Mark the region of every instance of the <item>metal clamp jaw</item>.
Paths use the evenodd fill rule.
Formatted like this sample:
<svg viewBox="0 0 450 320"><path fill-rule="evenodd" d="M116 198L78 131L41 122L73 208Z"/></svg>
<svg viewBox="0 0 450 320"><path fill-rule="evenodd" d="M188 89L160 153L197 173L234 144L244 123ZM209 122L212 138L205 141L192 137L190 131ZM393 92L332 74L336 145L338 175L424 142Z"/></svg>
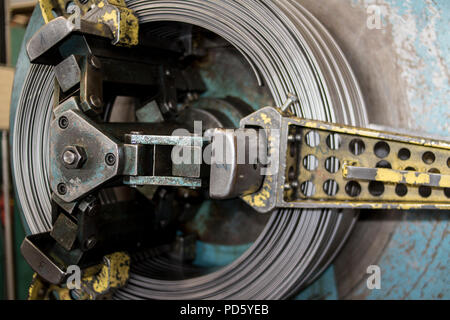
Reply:
<svg viewBox="0 0 450 320"><path fill-rule="evenodd" d="M129 277L130 263L130 258L128 254L124 252L117 252L104 256L102 263L84 270L82 276L80 273L79 288L68 288L68 284L62 284L58 285L50 283L43 279L36 273L33 276L32 283L29 290L28 300L48 300L52 299L63 300L93 300L111 298L114 292L118 289L124 286L127 282Z"/></svg>
<svg viewBox="0 0 450 320"><path fill-rule="evenodd" d="M138 44L139 22L131 9L127 8L124 0L39 0L42 15L46 24L51 22L61 27L72 28L78 31L108 38L112 40L112 44L116 45L131 46ZM64 27L61 22L63 17L72 24Z"/></svg>
<svg viewBox="0 0 450 320"><path fill-rule="evenodd" d="M161 79L182 78L173 85L181 96L187 92L202 92L204 84L190 80L177 63L182 52L175 47L161 47L157 44L126 47L113 45L114 33L104 21L92 19L95 7L80 14L77 6L74 13L51 19L34 35L27 45L27 51L31 62L55 66L54 117L50 130L50 177L52 192L52 231L27 237L23 242L21 250L26 260L39 275L47 281L56 284L65 280L67 267L74 264L86 269L98 263L105 254L123 249L137 249L141 245L159 245L171 240L174 231L170 227L161 227L159 217L147 214L157 205L152 203L132 201L100 206L98 192L100 187L126 183L133 185L139 182L126 177L157 175L168 168L161 160L167 157L164 143L153 143L148 146L134 141L133 131L140 130L139 136L147 137L148 129L154 135L169 134L175 127L149 124L127 126L126 124L106 125L100 117L107 102L122 94L134 96L139 103L145 105L148 99L166 88L161 88ZM169 90L157 101L162 105L176 105L177 91ZM109 3L96 0L97 8ZM170 203L170 197L157 203ZM62 9L62 2L58 1L55 5ZM148 166L140 165L149 158ZM188 180L198 181L189 175Z"/></svg>

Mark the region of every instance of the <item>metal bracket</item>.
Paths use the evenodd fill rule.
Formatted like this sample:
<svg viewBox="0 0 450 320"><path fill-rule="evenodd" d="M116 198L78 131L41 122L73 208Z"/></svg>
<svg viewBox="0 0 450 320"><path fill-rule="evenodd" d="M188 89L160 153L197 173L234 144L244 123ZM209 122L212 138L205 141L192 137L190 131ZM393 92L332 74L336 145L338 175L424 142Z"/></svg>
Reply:
<svg viewBox="0 0 450 320"><path fill-rule="evenodd" d="M265 129L268 135L271 172L265 174L263 185L259 191L251 195L244 196L243 200L260 212L267 212L275 208L351 208L392 209L450 209L450 143L445 141L432 140L398 134L334 124L291 117L279 109L267 107L257 111L241 121L241 127L256 126Z"/></svg>
<svg viewBox="0 0 450 320"><path fill-rule="evenodd" d="M74 26L78 26L82 32L86 32L90 31L95 33L96 29L104 29L101 25L107 26L112 37L103 30L98 35L112 39L112 44L126 46L138 45L139 22L133 11L127 7L124 0L39 0L42 15L46 24L56 19L63 17L72 22Z"/></svg>

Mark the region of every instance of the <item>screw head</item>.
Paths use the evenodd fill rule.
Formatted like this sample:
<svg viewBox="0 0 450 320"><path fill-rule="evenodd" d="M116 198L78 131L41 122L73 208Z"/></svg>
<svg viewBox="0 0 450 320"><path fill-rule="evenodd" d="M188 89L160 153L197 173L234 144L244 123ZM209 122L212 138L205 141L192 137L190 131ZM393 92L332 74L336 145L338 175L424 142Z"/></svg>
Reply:
<svg viewBox="0 0 450 320"><path fill-rule="evenodd" d="M63 183L61 183L57 185L57 190L60 195L63 195L67 193L67 188L65 184Z"/></svg>
<svg viewBox="0 0 450 320"><path fill-rule="evenodd" d="M105 161L107 165L112 166L115 164L116 160L116 158L114 154L112 153L107 153L105 157Z"/></svg>
<svg viewBox="0 0 450 320"><path fill-rule="evenodd" d="M100 207L100 204L97 198L91 195L88 195L79 205L79 210L85 214L92 217L93 216L97 213Z"/></svg>
<svg viewBox="0 0 450 320"><path fill-rule="evenodd" d="M66 129L68 127L69 121L67 117L65 116L61 116L58 120L58 124L61 129Z"/></svg>
<svg viewBox="0 0 450 320"><path fill-rule="evenodd" d="M85 242L85 246L87 249L91 249L96 245L97 241L95 237L93 236L89 237Z"/></svg>

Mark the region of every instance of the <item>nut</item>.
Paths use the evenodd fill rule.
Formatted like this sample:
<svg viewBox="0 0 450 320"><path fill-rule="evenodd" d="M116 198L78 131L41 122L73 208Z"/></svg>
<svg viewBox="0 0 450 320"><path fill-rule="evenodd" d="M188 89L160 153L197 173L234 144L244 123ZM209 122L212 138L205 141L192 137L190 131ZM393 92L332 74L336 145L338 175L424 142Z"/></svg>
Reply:
<svg viewBox="0 0 450 320"><path fill-rule="evenodd" d="M62 155L62 161L65 167L69 169L76 169L81 168L81 167L85 162L87 158L86 152L85 152L84 148L77 146L68 146L63 150Z"/></svg>

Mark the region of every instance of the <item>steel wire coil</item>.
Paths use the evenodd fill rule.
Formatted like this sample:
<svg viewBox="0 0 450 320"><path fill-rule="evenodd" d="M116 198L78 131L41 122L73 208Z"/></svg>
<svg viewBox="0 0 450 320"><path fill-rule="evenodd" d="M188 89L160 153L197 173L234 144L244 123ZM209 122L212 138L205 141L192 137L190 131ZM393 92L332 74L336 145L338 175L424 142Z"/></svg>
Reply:
<svg viewBox="0 0 450 320"><path fill-rule="evenodd" d="M349 65L336 43L322 25L295 0L274 1L203 0L163 1L129 0L126 4L136 12L141 24L156 22L173 21L191 24L208 30L222 37L234 46L248 61L260 83L268 87L276 104L280 106L291 92L300 99L292 107L292 112L301 117L365 126L367 119L363 98ZM272 213L267 225L253 244L243 255L229 265L210 273L181 280L161 280L156 275L180 272L179 266L160 257L150 258L134 264L128 285L116 293L115 299L276 299L289 297L311 282L327 267L347 238L357 218L357 213L318 209L314 210L282 210ZM32 233L47 231L50 227L50 191L47 174L48 160L48 130L51 114L53 83L53 73L50 67L33 65L29 69L15 116L13 140L13 167L16 189L26 223Z"/></svg>

